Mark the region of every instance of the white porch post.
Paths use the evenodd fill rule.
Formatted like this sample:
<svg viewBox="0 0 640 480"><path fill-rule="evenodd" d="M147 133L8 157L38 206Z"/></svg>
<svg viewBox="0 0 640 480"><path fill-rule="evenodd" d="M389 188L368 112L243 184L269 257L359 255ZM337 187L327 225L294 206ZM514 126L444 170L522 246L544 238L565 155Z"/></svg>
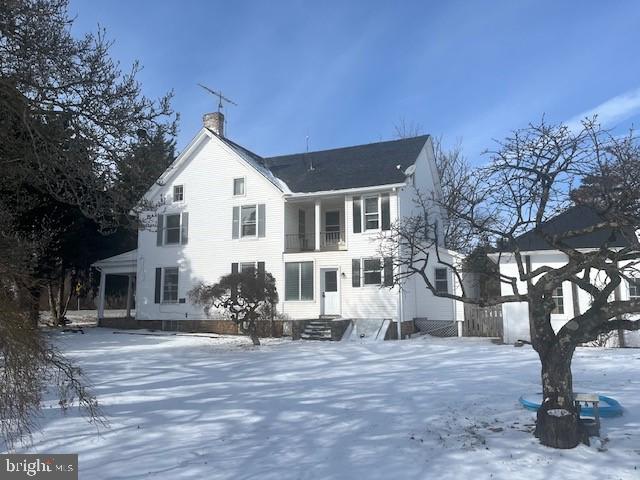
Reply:
<svg viewBox="0 0 640 480"><path fill-rule="evenodd" d="M133 275L129 273L128 278L127 294L126 307L126 318L130 318L131 310L132 291Z"/></svg>
<svg viewBox="0 0 640 480"><path fill-rule="evenodd" d="M100 272L100 282L99 286L98 305L98 320L104 319L104 306L105 296L106 278L106 274L102 269Z"/></svg>
<svg viewBox="0 0 640 480"><path fill-rule="evenodd" d="M321 203L320 199L315 199L315 217L314 215L315 222L315 250L319 252L321 245Z"/></svg>

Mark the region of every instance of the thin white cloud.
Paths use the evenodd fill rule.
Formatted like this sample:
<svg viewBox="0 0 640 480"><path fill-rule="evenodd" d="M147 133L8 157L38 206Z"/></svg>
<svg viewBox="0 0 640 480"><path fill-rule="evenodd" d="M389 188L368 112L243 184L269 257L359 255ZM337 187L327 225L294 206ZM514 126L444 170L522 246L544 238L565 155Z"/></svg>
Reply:
<svg viewBox="0 0 640 480"><path fill-rule="evenodd" d="M581 120L587 117L590 118L597 115L599 123L604 126L614 127L620 122L640 113L640 88L636 88L614 97L602 103L594 108L576 115L566 122L571 129L579 129Z"/></svg>

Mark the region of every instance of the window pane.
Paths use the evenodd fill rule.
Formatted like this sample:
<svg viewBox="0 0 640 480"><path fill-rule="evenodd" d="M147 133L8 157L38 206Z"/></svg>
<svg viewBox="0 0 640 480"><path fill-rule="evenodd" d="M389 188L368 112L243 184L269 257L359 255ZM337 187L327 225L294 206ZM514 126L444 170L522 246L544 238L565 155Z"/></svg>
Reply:
<svg viewBox="0 0 640 480"><path fill-rule="evenodd" d="M364 284L381 284L382 279L381 272L382 267L380 259L364 259L363 263L364 275Z"/></svg>
<svg viewBox="0 0 640 480"><path fill-rule="evenodd" d="M435 268L435 286L436 292L442 293L446 293L449 291L448 284L448 273L446 268Z"/></svg>
<svg viewBox="0 0 640 480"><path fill-rule="evenodd" d="M381 272L377 271L379 272L365 272L364 277L364 283L367 284L378 284L378 286L381 282Z"/></svg>
<svg viewBox="0 0 640 480"><path fill-rule="evenodd" d="M638 299L640 296L640 279L630 279L629 282L629 291L630 299Z"/></svg>
<svg viewBox="0 0 640 480"><path fill-rule="evenodd" d="M180 215L166 215L166 223L165 232L166 230L165 243L168 244L176 244L180 243Z"/></svg>
<svg viewBox="0 0 640 480"><path fill-rule="evenodd" d="M178 268L173 267L171 268L164 268L163 302L168 303L176 303L178 300Z"/></svg>
<svg viewBox="0 0 640 480"><path fill-rule="evenodd" d="M378 229L378 220L377 213L375 217L367 215L366 220L366 224L365 228L368 230L373 230Z"/></svg>
<svg viewBox="0 0 640 480"><path fill-rule="evenodd" d="M301 300L313 300L313 262L301 262Z"/></svg>
<svg viewBox="0 0 640 480"><path fill-rule="evenodd" d="M166 218L166 224L167 228L172 228L179 227L180 225L180 215L167 215Z"/></svg>
<svg viewBox="0 0 640 480"><path fill-rule="evenodd" d="M338 292L337 283L337 273L334 269L330 271L324 271L324 278L325 282L324 289L325 292Z"/></svg>
<svg viewBox="0 0 640 480"><path fill-rule="evenodd" d="M365 259L364 262L364 271L380 270L381 266L380 265L380 259Z"/></svg>
<svg viewBox="0 0 640 480"><path fill-rule="evenodd" d="M241 220L242 224L241 228L242 236L256 236L256 206L243 206L241 209Z"/></svg>
<svg viewBox="0 0 640 480"><path fill-rule="evenodd" d="M237 178L235 179L234 180L234 195L244 195L244 178Z"/></svg>
<svg viewBox="0 0 640 480"><path fill-rule="evenodd" d="M376 197L370 197L365 199L365 213L367 214L378 213L378 198Z"/></svg>
<svg viewBox="0 0 640 480"><path fill-rule="evenodd" d="M250 273L248 272L255 274L256 270L255 263L251 262L249 263L241 263L240 266L240 273Z"/></svg>
<svg viewBox="0 0 640 480"><path fill-rule="evenodd" d="M551 313L556 314L564 314L564 306L563 291L562 286L556 288L554 292L552 297L556 305L554 309L553 309Z"/></svg>
<svg viewBox="0 0 640 480"><path fill-rule="evenodd" d="M285 300L299 300L299 263L285 263Z"/></svg>
<svg viewBox="0 0 640 480"><path fill-rule="evenodd" d="M183 200L183 186L181 185L175 185L173 191L173 198L174 202L178 202Z"/></svg>
<svg viewBox="0 0 640 480"><path fill-rule="evenodd" d="M340 218L339 211L329 211L325 213L325 230L328 232L340 232Z"/></svg>

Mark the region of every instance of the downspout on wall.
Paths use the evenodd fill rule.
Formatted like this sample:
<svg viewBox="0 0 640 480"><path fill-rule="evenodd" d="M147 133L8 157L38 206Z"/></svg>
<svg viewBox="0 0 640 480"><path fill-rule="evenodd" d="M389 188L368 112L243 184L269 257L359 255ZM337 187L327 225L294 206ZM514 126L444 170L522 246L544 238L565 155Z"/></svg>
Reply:
<svg viewBox="0 0 640 480"><path fill-rule="evenodd" d="M403 292L403 289L398 285L398 311L397 332L397 336L398 340L402 340L402 322L404 318ZM399 190L394 188L396 192L396 199L397 221L400 221L401 217L401 212Z"/></svg>

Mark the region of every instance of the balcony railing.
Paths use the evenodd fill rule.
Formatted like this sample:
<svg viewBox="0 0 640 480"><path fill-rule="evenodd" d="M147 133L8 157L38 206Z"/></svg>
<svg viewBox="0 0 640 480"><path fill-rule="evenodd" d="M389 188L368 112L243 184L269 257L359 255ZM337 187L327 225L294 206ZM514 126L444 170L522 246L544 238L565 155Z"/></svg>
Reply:
<svg viewBox="0 0 640 480"><path fill-rule="evenodd" d="M315 238L314 234L303 234L285 234L285 252L294 252L311 251L315 250ZM334 230L330 231L320 231L320 250L339 250L346 249L344 230Z"/></svg>
<svg viewBox="0 0 640 480"><path fill-rule="evenodd" d="M315 237L311 234L285 234L285 251L292 252L311 251L315 249Z"/></svg>

